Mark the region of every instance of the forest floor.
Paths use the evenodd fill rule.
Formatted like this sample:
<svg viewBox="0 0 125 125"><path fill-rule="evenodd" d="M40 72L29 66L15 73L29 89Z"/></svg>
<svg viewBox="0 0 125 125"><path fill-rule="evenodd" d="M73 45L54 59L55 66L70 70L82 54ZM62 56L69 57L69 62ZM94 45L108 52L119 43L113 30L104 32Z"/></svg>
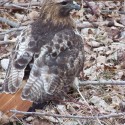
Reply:
<svg viewBox="0 0 125 125"><path fill-rule="evenodd" d="M79 90L67 96L73 97L73 100L65 100L64 103L56 106L47 106L46 110L42 110L43 113L48 112L46 113L52 114L67 115L84 116L83 119L75 118L62 118L51 116L30 116L24 119L19 119L15 117L10 118L11 124L16 125L16 124L29 125L84 125L125 125L125 85L101 85L101 82L108 80L116 81L125 80L125 3L120 1L90 1L88 6L84 2L79 4L83 5L82 6L81 10L73 13L73 17L77 24L80 33L83 38L85 53L86 58L83 71L84 71L84 80L95 81L100 81L100 84L98 85L89 84L89 85L80 86ZM5 69L7 64L7 60L16 41L17 37L22 29L36 19L39 14L39 3L35 0L31 0L30 5L28 0L4 0L0 2L0 63L0 82L3 82L5 75ZM102 115L102 118L98 117ZM85 118L87 116L90 118ZM104 116L107 115L107 118ZM121 113L120 115L117 113ZM2 118L2 114L0 117ZM40 110L37 111L40 112Z"/></svg>

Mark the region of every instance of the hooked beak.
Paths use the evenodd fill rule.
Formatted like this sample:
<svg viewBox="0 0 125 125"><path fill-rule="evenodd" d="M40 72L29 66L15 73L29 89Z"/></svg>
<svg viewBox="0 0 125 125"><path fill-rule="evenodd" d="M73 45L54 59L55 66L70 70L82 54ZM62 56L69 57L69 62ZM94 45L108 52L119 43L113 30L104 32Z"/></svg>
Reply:
<svg viewBox="0 0 125 125"><path fill-rule="evenodd" d="M62 7L60 10L60 15L64 17L69 16L72 10L80 10L80 5L79 5L75 2L73 0L73 3L69 3L63 6Z"/></svg>
<svg viewBox="0 0 125 125"><path fill-rule="evenodd" d="M73 4L69 4L69 9L70 7L73 11L73 9L78 10L80 10L80 5L79 5L74 1L73 0Z"/></svg>

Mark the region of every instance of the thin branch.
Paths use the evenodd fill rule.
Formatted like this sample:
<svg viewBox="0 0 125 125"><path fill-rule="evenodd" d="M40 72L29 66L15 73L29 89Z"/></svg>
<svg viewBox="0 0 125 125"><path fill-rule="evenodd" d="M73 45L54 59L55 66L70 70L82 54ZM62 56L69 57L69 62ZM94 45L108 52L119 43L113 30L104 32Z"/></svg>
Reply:
<svg viewBox="0 0 125 125"><path fill-rule="evenodd" d="M104 80L102 81L79 81L79 85L81 86L86 85L90 85L88 84L93 85L125 85L125 81L120 81L108 80L109 81Z"/></svg>
<svg viewBox="0 0 125 125"><path fill-rule="evenodd" d="M3 0L5 1L0 1L0 6L4 5L6 3L10 1L8 0Z"/></svg>
<svg viewBox="0 0 125 125"><path fill-rule="evenodd" d="M108 13L117 12L119 14L125 14L125 11L121 11L113 10L101 10L102 13Z"/></svg>
<svg viewBox="0 0 125 125"><path fill-rule="evenodd" d="M47 113L33 112L27 112L15 110L10 110L10 112L17 114L29 115L42 116L51 116L61 118L66 118L81 119L98 119L96 118L101 119L105 119L106 118L107 119L113 117L117 117L124 116L125 114L125 112L121 113L112 113L108 115L102 115L88 116L80 116L70 115L66 115L52 114Z"/></svg>
<svg viewBox="0 0 125 125"><path fill-rule="evenodd" d="M20 32L21 31L27 27L25 26L21 26L17 28L12 28L8 30L1 30L0 37L0 44L3 44L3 41L5 34L9 34L10 33L12 35L16 35L17 36Z"/></svg>
<svg viewBox="0 0 125 125"><path fill-rule="evenodd" d="M125 14L125 11L121 11L113 10L106 10L102 9L101 12L102 13L112 13L113 12L114 13L115 12L119 14ZM91 10L91 8L84 8L84 10Z"/></svg>
<svg viewBox="0 0 125 125"><path fill-rule="evenodd" d="M0 45L2 45L11 43L15 43L17 41L8 40L6 41L0 41Z"/></svg>
<svg viewBox="0 0 125 125"><path fill-rule="evenodd" d="M40 4L40 2L33 2L35 3L31 2L33 3L15 3L17 4L12 3L8 3L4 4L4 7L9 9L10 7L10 9L13 8L25 9L29 9L24 7L35 6L39 6Z"/></svg>
<svg viewBox="0 0 125 125"><path fill-rule="evenodd" d="M5 23L13 27L19 27L20 24L19 24L15 22L11 21L8 19L1 17L0 18L0 22Z"/></svg>
<svg viewBox="0 0 125 125"><path fill-rule="evenodd" d="M4 35L12 32L19 31L23 30L26 26L21 26L23 27L16 28L12 28L9 30L4 31L0 33L0 35Z"/></svg>
<svg viewBox="0 0 125 125"><path fill-rule="evenodd" d="M28 8L23 7L19 5L15 4L6 3L4 6L4 7L9 8L13 8L26 9L27 11Z"/></svg>

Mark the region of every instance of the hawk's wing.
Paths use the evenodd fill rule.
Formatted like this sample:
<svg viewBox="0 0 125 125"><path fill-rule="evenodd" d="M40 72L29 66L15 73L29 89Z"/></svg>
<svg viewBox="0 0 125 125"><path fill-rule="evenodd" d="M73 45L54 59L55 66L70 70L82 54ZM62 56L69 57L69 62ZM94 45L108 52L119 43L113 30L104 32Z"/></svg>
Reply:
<svg viewBox="0 0 125 125"><path fill-rule="evenodd" d="M54 96L59 96L58 94L62 92L65 87L69 87L75 78L83 68L84 56L83 42L82 38L73 31L71 30L64 30L54 35L52 40L50 44L46 45L41 48L41 51L38 57L34 62L34 64L30 73L29 79L28 80L23 90L22 94L22 98L25 99L36 102L39 101L51 100Z"/></svg>
<svg viewBox="0 0 125 125"><path fill-rule="evenodd" d="M31 36L31 26L28 26L27 28L22 31L21 35L17 38L17 41L15 46L11 54L10 59L9 65L6 74L3 86L2 85L2 90L0 91L4 91L8 93L12 93L16 92L17 88L18 89L22 82L24 75L24 71L27 65L30 61L32 59L33 53L29 51L28 51L27 47L28 49L28 43L30 42Z"/></svg>

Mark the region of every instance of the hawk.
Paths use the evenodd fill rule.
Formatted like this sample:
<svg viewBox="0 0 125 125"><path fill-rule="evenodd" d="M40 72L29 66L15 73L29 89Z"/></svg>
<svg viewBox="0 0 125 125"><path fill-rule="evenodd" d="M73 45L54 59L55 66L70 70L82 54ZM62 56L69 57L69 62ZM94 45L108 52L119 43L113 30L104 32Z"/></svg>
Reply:
<svg viewBox="0 0 125 125"><path fill-rule="evenodd" d="M35 102L42 102L52 100L57 97L64 97L61 95L65 92L66 94L72 86L75 79L83 69L84 58L84 54L83 41L77 30L74 22L71 16L71 11L75 9L75 10L79 10L81 7L72 0L43 0L40 12L40 16L30 25L25 29L23 31L17 40L16 44L12 52L8 68L3 86L1 87L1 91L12 94L16 92L20 88L25 75L27 74L26 70L29 65L32 70L28 71L29 77L26 83L23 88L21 97L23 99Z"/></svg>

